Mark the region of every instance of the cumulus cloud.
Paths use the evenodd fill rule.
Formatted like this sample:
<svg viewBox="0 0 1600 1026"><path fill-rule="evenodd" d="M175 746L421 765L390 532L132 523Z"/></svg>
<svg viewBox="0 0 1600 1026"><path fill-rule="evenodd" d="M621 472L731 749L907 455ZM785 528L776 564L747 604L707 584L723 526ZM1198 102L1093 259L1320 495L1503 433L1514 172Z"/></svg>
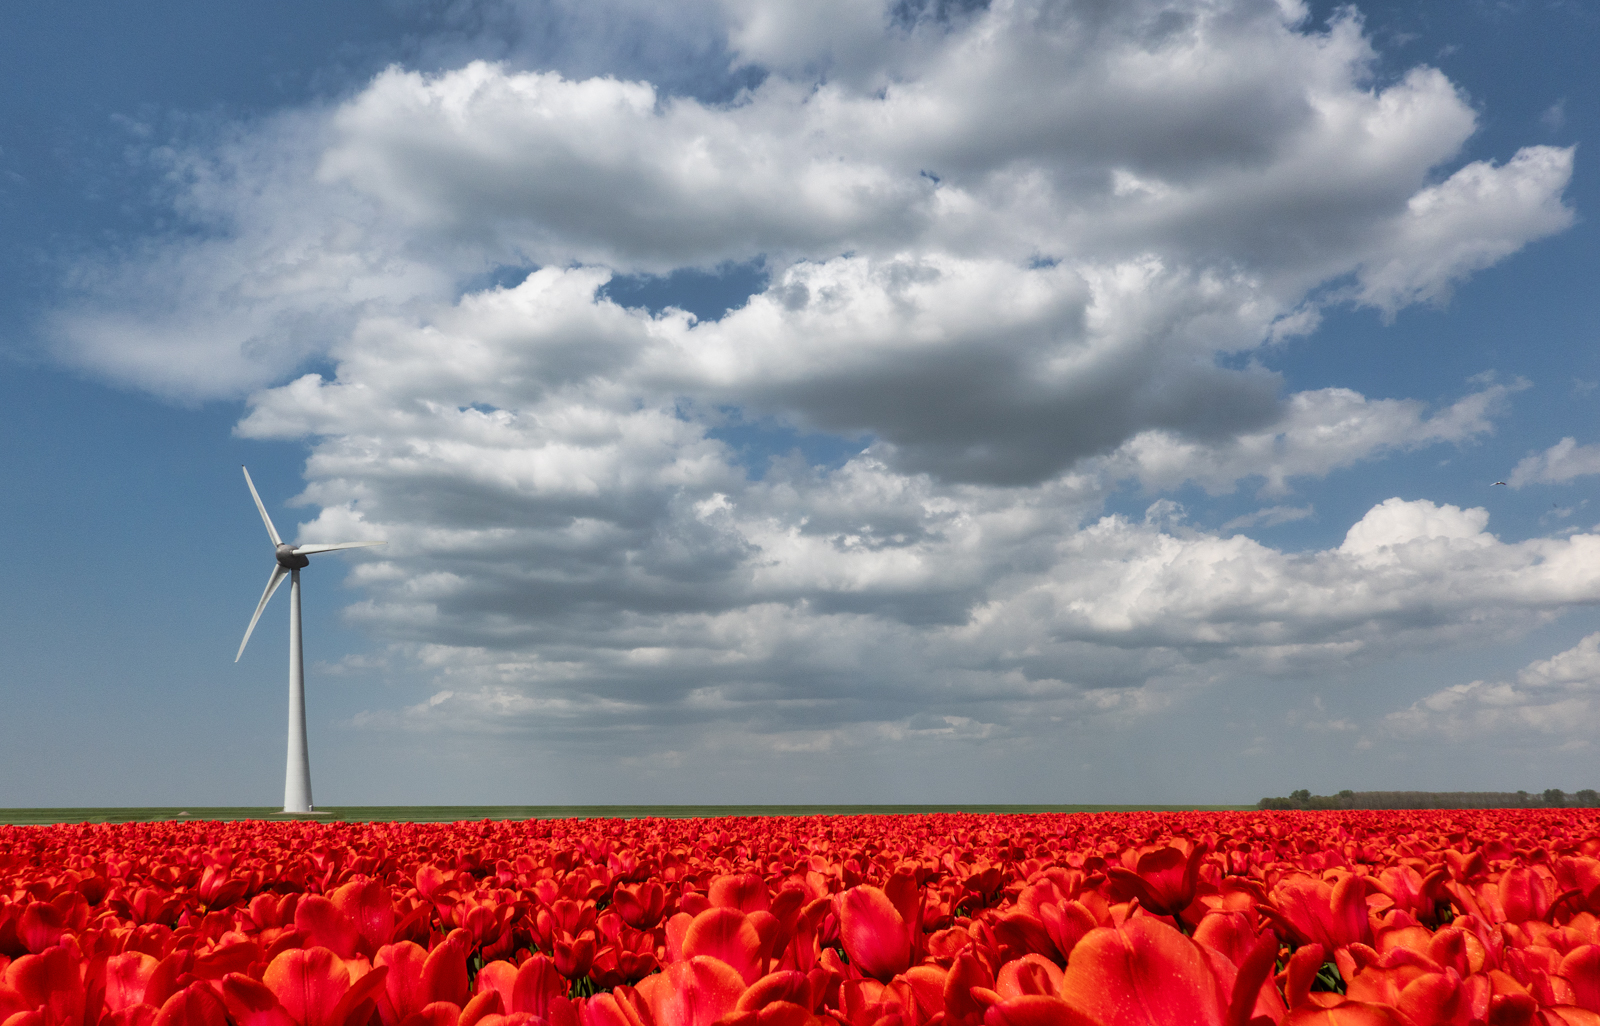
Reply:
<svg viewBox="0 0 1600 1026"><path fill-rule="evenodd" d="M1583 637L1579 644L1546 660L1535 661L1519 672L1514 682L1478 680L1445 688L1386 718L1387 727L1403 736L1433 736L1456 740L1492 737L1504 743L1538 739L1548 743L1585 743L1600 722L1600 632Z"/></svg>
<svg viewBox="0 0 1600 1026"><path fill-rule="evenodd" d="M338 396L354 386L308 379L262 395L242 431L324 435L308 465L310 497L324 510L303 532L308 539L350 534L352 517L389 538L399 562L369 556L352 578L372 597L351 613L376 634L423 647L453 692L479 698L407 714L415 724L583 723L594 729L730 717L770 731L829 729L828 723L897 722L908 708L993 722L1004 708L1019 727L1035 702L1067 714L1157 709L1163 692L1211 672L1293 673L1495 636L1512 636L1571 604L1600 601L1600 536L1503 543L1487 531L1487 511L1393 498L1367 512L1336 549L1290 555L1249 539L1186 528L1167 502L1141 521L1095 515L1106 485L1097 475L1066 475L1043 485L995 487L897 470L871 449L832 471L780 459L759 482L737 471L724 446L674 409L603 408L604 389L582 380L551 388L500 361L476 368L488 380L535 383L541 391L510 409L473 409L451 396L453 374L488 353L539 363L533 341L475 352L442 332L432 338L457 364L425 355L417 367L439 367L438 399L400 404L372 395ZM420 342L401 339L381 348L393 360ZM615 310L616 326L657 324Z"/></svg>
<svg viewBox="0 0 1600 1026"><path fill-rule="evenodd" d="M482 257L440 247L423 254L410 251L408 239L392 231L374 205L346 190L309 187L328 139L325 111L289 111L203 150L158 149L149 159L160 168L188 230L171 237L148 239L130 251L102 254L79 262L65 283L67 301L47 317L46 332L58 358L112 380L167 397L189 400L236 395L282 378L308 360L319 357L369 313L398 311L449 299L462 268L480 266Z"/></svg>
<svg viewBox="0 0 1600 1026"><path fill-rule="evenodd" d="M1392 309L1443 295L1453 281L1566 224L1571 151L1531 146L1500 165L1477 161L1432 181L1474 129L1473 111L1437 70L1422 68L1380 88L1369 79L1374 53L1352 15L1313 30L1298 5L1133 3L1106 9L1039 1L959 10L864 2L784 11L763 3L725 4L720 32L736 63L771 73L725 103L666 93L626 74L580 78L482 61L431 74L392 67L343 104L285 115L216 147L174 157L179 209L204 229L95 270L54 326L58 349L68 360L143 386L200 398L262 386L325 352L365 314L418 316L444 292L499 264L596 264L632 273L764 258L796 297L851 253L871 272L960 261L983 266L998 289L1037 289L1040 261L1066 267L1051 283L1064 314L1091 288L1082 326L1023 324L1019 330L1053 330L1059 346L1100 333L1100 351L1155 368L1135 399L1202 432L1241 395L1259 417L1263 385L1207 366L1213 354L1251 350L1275 329L1315 319L1307 290L1351 274L1357 284L1333 296Z"/></svg>
<svg viewBox="0 0 1600 1026"><path fill-rule="evenodd" d="M1103 463L1112 477L1134 477L1148 489L1169 489L1193 481L1214 494L1232 491L1241 479L1262 478L1261 494L1280 495L1289 492L1291 477L1315 478L1391 452L1445 442L1462 443L1494 431L1493 416L1503 409L1508 395L1527 386L1520 382L1510 385L1490 385L1429 416L1425 404L1414 400L1371 400L1349 389L1329 388L1290 395L1280 416L1261 429L1241 431L1214 441L1186 438L1166 430L1148 430L1130 438Z"/></svg>
<svg viewBox="0 0 1600 1026"><path fill-rule="evenodd" d="M1543 235L1561 230L1571 224L1574 212L1560 201L1560 192L1571 176L1573 150L1548 147L1526 147L1502 167L1483 160L1467 165L1441 184L1423 189L1408 199L1406 215L1387 244L1390 252L1366 260L1360 273L1359 299L1391 315L1403 305L1446 298L1453 283L1521 248L1530 234Z"/></svg>
<svg viewBox="0 0 1600 1026"><path fill-rule="evenodd" d="M1437 68L1375 80L1373 48L1353 13L1317 27L1298 3L788 3L724 0L692 6L692 25L665 44L717 55L726 92L651 81L651 66L583 67L615 49L605 39L560 67L527 67L528 46L430 72L396 66L329 108L287 113L214 147L173 156L180 207L204 230L86 269L53 331L62 359L150 390L192 398L249 393L241 436L308 441L305 541L383 535L389 548L353 557L365 599L349 613L432 680L432 698L359 719L381 729L636 731L728 720L802 748L896 742L1002 744L1050 717L1138 717L1227 672L1290 673L1523 630L1567 605L1600 600L1594 535L1502 543L1481 511L1394 497L1368 511L1336 548L1288 554L1231 530L1309 516L1311 507L1279 504L1212 532L1186 525L1169 499L1140 519L1105 514L1108 496L1131 480L1154 494L1193 485L1218 496L1251 482L1265 495L1392 453L1483 438L1518 386L1487 384L1443 407L1334 387L1291 392L1255 359L1265 347L1308 336L1329 304L1361 303L1384 312L1442 299L1465 276L1568 224L1572 150L1540 146L1459 166L1476 116ZM767 284L720 318L624 307L606 292L612 277L716 266L759 260ZM838 467L781 454L753 473L724 438L733 422L860 441ZM529 273L514 287L485 287L485 274L510 265Z"/></svg>
<svg viewBox="0 0 1600 1026"><path fill-rule="evenodd" d="M1566 437L1544 452L1531 454L1519 461L1507 482L1516 488L1535 483L1563 483L1578 477L1600 473L1600 445L1578 445L1573 437Z"/></svg>

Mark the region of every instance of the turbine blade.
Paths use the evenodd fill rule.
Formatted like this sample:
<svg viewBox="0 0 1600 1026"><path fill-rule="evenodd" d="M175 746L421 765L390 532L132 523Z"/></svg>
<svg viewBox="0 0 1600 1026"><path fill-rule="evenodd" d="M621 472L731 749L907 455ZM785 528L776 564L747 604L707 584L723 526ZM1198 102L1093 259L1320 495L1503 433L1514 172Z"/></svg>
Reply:
<svg viewBox="0 0 1600 1026"><path fill-rule="evenodd" d="M280 565L275 564L271 575L246 631L236 656L235 663L239 661L251 635L260 618L265 607L272 596L289 572Z"/></svg>
<svg viewBox="0 0 1600 1026"><path fill-rule="evenodd" d="M386 539L377 541L364 541L329 544L311 544L299 546L293 550L295 554L306 555L351 548L380 545L387 544Z"/></svg>
<svg viewBox="0 0 1600 1026"><path fill-rule="evenodd" d="M247 469L242 466L247 483L253 498L267 529L274 546L282 544L281 539L266 510L254 486Z"/></svg>

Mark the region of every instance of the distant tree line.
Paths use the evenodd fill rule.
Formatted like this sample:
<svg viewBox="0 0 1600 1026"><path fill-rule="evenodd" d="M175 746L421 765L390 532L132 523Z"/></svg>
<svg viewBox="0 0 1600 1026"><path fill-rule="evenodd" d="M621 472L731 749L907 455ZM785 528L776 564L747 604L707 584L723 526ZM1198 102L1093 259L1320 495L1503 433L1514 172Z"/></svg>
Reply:
<svg viewBox="0 0 1600 1026"><path fill-rule="evenodd" d="M1538 795L1526 791L1506 792L1341 791L1334 795L1313 795L1306 789L1293 791L1288 797L1261 798L1256 807L1263 810L1369 809L1374 810L1530 808L1600 808L1600 793L1586 788L1569 795L1560 789L1550 788Z"/></svg>

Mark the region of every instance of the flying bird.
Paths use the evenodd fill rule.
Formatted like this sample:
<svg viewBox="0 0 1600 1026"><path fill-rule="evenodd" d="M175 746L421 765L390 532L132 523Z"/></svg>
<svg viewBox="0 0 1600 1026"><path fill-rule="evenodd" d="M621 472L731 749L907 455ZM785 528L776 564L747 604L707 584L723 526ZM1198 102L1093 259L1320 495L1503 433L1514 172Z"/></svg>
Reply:
<svg viewBox="0 0 1600 1026"><path fill-rule="evenodd" d="M1497 481L1492 483L1491 487L1494 486L1503 486L1508 484L1504 481Z"/></svg>
<svg viewBox="0 0 1600 1026"><path fill-rule="evenodd" d="M284 809L285 813L308 813L313 812L304 701L304 672L301 623L300 570L308 565L310 555L349 548L385 544L384 540L293 546L283 542L268 514L246 468L242 468L250 491L274 548L275 563L271 575L242 641L235 661L238 662L268 602L286 576L291 580L290 628L289 713Z"/></svg>

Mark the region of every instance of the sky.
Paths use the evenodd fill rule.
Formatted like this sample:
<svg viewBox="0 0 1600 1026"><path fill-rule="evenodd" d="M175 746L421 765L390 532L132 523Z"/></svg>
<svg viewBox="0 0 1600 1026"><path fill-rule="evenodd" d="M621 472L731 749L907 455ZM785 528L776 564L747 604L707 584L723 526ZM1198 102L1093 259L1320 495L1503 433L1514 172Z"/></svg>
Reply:
<svg viewBox="0 0 1600 1026"><path fill-rule="evenodd" d="M237 665L234 653L273 561L238 467L246 464L287 540L388 544L315 558L304 579L311 763L317 804L1242 803L1296 789L1575 790L1600 782L1600 299L1593 141L1600 132L1600 12L1587 3L997 0L509 0L115 4L81 1L6 10L0 28L0 527L11 540L0 618L7 742L0 749L0 806L265 806L277 803L284 745L287 600L275 598Z"/></svg>

